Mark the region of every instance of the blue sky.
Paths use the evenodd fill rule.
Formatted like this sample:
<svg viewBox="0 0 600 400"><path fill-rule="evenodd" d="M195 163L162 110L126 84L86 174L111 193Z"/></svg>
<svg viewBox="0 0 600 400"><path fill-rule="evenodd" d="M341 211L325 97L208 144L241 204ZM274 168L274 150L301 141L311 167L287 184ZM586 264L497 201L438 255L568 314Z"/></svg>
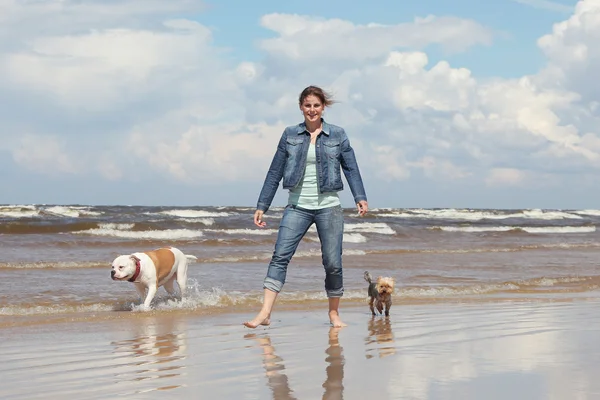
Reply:
<svg viewBox="0 0 600 400"><path fill-rule="evenodd" d="M513 0L485 1L473 0L457 0L453 1L429 0L406 2L391 0L384 1L378 0L370 2L368 6L363 2L350 2L341 0L323 1L283 2L275 1L247 2L226 0L217 2L205 2L206 11L197 15L196 20L215 30L215 44L232 49L231 57L239 61L248 60L259 61L262 53L256 51L256 40L273 36L271 32L260 27L259 22L262 15L274 13L307 14L329 19L336 18L352 21L357 24L366 24L374 22L390 25L429 15L449 15L473 19L496 31L498 35L493 46L475 48L468 52L446 57L434 48L428 53L434 60L445 59L454 64L467 65L478 76L492 76L513 77L533 73L543 66L545 60L542 53L536 45L536 39L548 32L551 25L571 15L577 2L573 0L523 3Z"/></svg>
<svg viewBox="0 0 600 400"><path fill-rule="evenodd" d="M283 127L300 122L296 99L302 88L313 83L332 91L339 103L326 112L327 121L345 127L356 152L372 207L569 208L598 208L600 155L600 92L595 76L600 58L600 0L502 0L487 2L471 0L402 2L390 1L352 2L338 0L318 2L147 0L97 1L53 0L38 2L0 0L0 185L0 203L203 205L254 205ZM342 195L345 207L354 205L348 189ZM283 205L287 195L280 189L274 204Z"/></svg>

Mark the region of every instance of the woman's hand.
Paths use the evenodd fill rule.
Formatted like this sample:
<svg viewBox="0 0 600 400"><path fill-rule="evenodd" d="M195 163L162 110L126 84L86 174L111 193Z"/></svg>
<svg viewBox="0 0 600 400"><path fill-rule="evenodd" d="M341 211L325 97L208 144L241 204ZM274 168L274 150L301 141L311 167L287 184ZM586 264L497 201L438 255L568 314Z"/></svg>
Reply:
<svg viewBox="0 0 600 400"><path fill-rule="evenodd" d="M254 224L259 227L263 228L266 227L266 222L262 220L264 213L262 210L256 210L254 214Z"/></svg>
<svg viewBox="0 0 600 400"><path fill-rule="evenodd" d="M359 216L363 216L367 213L368 209L368 202L364 200L357 202L357 208Z"/></svg>

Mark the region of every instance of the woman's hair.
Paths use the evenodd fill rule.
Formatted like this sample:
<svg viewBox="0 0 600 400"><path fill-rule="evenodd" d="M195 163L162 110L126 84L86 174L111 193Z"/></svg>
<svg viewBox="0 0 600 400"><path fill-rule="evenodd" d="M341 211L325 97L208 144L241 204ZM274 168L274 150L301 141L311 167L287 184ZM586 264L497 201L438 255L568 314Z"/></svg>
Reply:
<svg viewBox="0 0 600 400"><path fill-rule="evenodd" d="M307 86L301 93L299 97L299 104L302 105L304 101L308 96L312 95L317 97L326 108L334 104L335 101L333 100L331 95L319 87L315 86Z"/></svg>

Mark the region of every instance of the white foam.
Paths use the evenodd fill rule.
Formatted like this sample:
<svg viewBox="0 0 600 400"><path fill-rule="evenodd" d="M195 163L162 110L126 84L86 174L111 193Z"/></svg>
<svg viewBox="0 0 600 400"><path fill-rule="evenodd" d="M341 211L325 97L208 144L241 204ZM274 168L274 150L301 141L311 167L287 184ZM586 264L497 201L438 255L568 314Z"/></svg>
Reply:
<svg viewBox="0 0 600 400"><path fill-rule="evenodd" d="M79 210L76 210L68 207L58 206L48 208L44 209L44 211L50 214L60 216L64 216L69 217L76 218L80 216L80 214Z"/></svg>
<svg viewBox="0 0 600 400"><path fill-rule="evenodd" d="M361 234L359 233L345 233L343 236L343 242L352 243L363 243L367 242L367 238Z"/></svg>
<svg viewBox="0 0 600 400"><path fill-rule="evenodd" d="M17 209L36 210L37 208L38 207L34 205L18 204L13 204L9 205L0 205L0 210L5 210L3 209L12 210Z"/></svg>
<svg viewBox="0 0 600 400"><path fill-rule="evenodd" d="M486 293L510 291L519 289L518 285L507 283L503 283L501 284L486 284L462 287L447 287L443 286L437 287L408 288L404 288L395 293L395 296L415 298L448 297L457 296L486 294Z"/></svg>
<svg viewBox="0 0 600 400"><path fill-rule="evenodd" d="M111 311L115 308L111 305L99 304L68 306L57 304L54 305L40 306L29 307L25 306L11 305L3 307L0 307L0 315L8 316L31 315L49 315L71 313L94 312Z"/></svg>
<svg viewBox="0 0 600 400"><path fill-rule="evenodd" d="M555 278L543 277L543 278L521 281L517 282L521 285L526 286L540 286L549 287L553 286L557 284L583 282L590 279L587 277L563 277Z"/></svg>
<svg viewBox="0 0 600 400"><path fill-rule="evenodd" d="M143 231L132 231L120 229L115 229L98 228L75 232L73 233L83 234L99 236L103 236L133 239L155 239L168 240L189 239L201 237L203 236L203 232L198 230L180 229L155 230Z"/></svg>
<svg viewBox="0 0 600 400"><path fill-rule="evenodd" d="M344 229L347 232L354 232L373 233L390 235L394 235L395 231L386 223L362 223L352 224L348 223L350 224L345 224Z"/></svg>
<svg viewBox="0 0 600 400"><path fill-rule="evenodd" d="M211 259L207 259L206 262L214 262L216 263L221 262L234 263L244 261L251 261L266 260L270 258L273 252L269 253L263 253L252 255L248 255L237 257L231 256L219 257ZM299 255L295 255L296 258Z"/></svg>
<svg viewBox="0 0 600 400"><path fill-rule="evenodd" d="M92 262L70 261L64 261L60 262L32 262L10 263L0 263L0 268L7 269L67 269L88 268L92 268L96 267L103 266L101 262Z"/></svg>
<svg viewBox="0 0 600 400"><path fill-rule="evenodd" d="M538 227L516 226L491 226L487 227L483 226L439 226L428 228L431 229L438 229L449 232L470 232L474 233L481 232L504 232L516 230L524 231L530 233L588 233L597 231L595 226L573 226L551 227Z"/></svg>
<svg viewBox="0 0 600 400"><path fill-rule="evenodd" d="M600 210L582 210L578 211L573 211L577 214L591 216L600 216Z"/></svg>
<svg viewBox="0 0 600 400"><path fill-rule="evenodd" d="M343 233L343 242L350 243L363 243L367 242L367 238L363 235L359 233ZM306 232L312 234L305 236L305 239L312 242L321 242L317 235L317 231L314 225Z"/></svg>
<svg viewBox="0 0 600 400"><path fill-rule="evenodd" d="M89 207L75 206L51 206L53 207L45 208L43 211L50 214L58 216L64 216L73 218L77 218L83 216L98 216L103 214L101 212L91 211Z"/></svg>
<svg viewBox="0 0 600 400"><path fill-rule="evenodd" d="M365 255L367 254L366 251L362 250L354 249L346 249L342 251L344 255Z"/></svg>
<svg viewBox="0 0 600 400"><path fill-rule="evenodd" d="M214 212L199 210L193 210L185 209L183 210L167 210L158 212L158 214L166 215L175 217L184 218L197 218L218 217L226 217L232 214L225 212Z"/></svg>
<svg viewBox="0 0 600 400"><path fill-rule="evenodd" d="M423 209L412 209L402 211L377 214L381 217L413 218L430 219L468 220L475 221L487 219L494 220L499 220L511 218L517 218L543 220L583 219L582 217L574 213L561 211L546 211L539 209L524 210L508 214L504 213L496 213L492 211L473 210L463 209L441 209L437 210Z"/></svg>
<svg viewBox="0 0 600 400"><path fill-rule="evenodd" d="M206 229L205 232L213 232L226 234L231 235L270 235L275 234L279 231L272 229L260 229Z"/></svg>
<svg viewBox="0 0 600 400"><path fill-rule="evenodd" d="M210 226L214 225L215 221L214 218L182 218L178 220L180 221L190 223L197 223L202 224L206 226Z"/></svg>
<svg viewBox="0 0 600 400"><path fill-rule="evenodd" d="M15 209L11 210L10 208L6 208L2 207L0 210L0 217L15 218L30 218L39 216L39 211L34 209L33 210L29 209Z"/></svg>
<svg viewBox="0 0 600 400"><path fill-rule="evenodd" d="M265 252L252 255L232 256L219 257L205 260L205 262L212 263L210 262L218 263L225 262L230 263L254 261L269 260L272 256L272 252ZM320 248L310 248L312 249L297 251L294 255L294 259L306 257L321 257L321 253ZM344 256L361 255L367 254L364 250L354 249L344 249L343 252Z"/></svg>
<svg viewBox="0 0 600 400"><path fill-rule="evenodd" d="M113 230L128 230L132 229L136 225L133 223L120 223L122 224L116 223L102 223L98 225L100 229Z"/></svg>

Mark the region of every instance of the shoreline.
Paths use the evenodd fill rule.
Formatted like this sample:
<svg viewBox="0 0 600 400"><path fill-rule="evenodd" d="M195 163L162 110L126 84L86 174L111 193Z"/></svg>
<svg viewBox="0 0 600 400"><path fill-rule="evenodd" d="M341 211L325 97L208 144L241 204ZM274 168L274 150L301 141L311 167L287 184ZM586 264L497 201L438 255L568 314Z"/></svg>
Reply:
<svg viewBox="0 0 600 400"><path fill-rule="evenodd" d="M149 311L139 311L136 306L132 309L128 309L121 303L117 304L113 310L64 312L58 313L39 313L11 315L4 315L0 321L0 332L7 330L33 329L37 326L45 326L71 324L87 324L97 322L105 322L135 320L151 317L201 318L207 319L227 316L238 315L242 317L242 323L244 316L251 319L260 308L260 304L251 305L210 307L199 307L187 308L175 302L173 308L161 309L153 309ZM472 306L490 304L535 304L585 302L592 302L600 300L600 293L581 292L545 295L541 294L516 294L510 297L505 294L494 296L476 296L412 299L405 299L398 297L393 299L392 313L401 312L403 306ZM327 301L319 299L306 301L299 303L277 303L273 314L292 312L321 312L327 316ZM370 316L367 303L367 298L360 300L355 298L343 300L340 307L340 313L343 318L346 309L352 312L363 311Z"/></svg>

